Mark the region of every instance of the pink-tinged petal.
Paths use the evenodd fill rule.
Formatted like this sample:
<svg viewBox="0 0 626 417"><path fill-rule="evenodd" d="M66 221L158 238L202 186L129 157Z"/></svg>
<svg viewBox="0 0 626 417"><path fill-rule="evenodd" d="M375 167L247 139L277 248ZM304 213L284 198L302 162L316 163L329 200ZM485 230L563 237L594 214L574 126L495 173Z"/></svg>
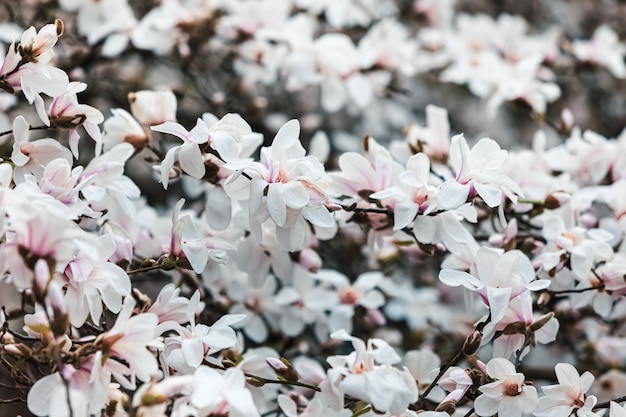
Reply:
<svg viewBox="0 0 626 417"><path fill-rule="evenodd" d="M538 280L532 281L524 286L531 291L539 291L543 289L547 288L551 285L552 281L550 280L544 279L540 279Z"/></svg>
<svg viewBox="0 0 626 417"><path fill-rule="evenodd" d="M175 160L177 154L180 149L180 146L177 146L168 150L165 157L160 165L161 181L165 190L167 190L168 185L171 171L174 164Z"/></svg>
<svg viewBox="0 0 626 417"><path fill-rule="evenodd" d="M520 403L521 411L525 413L531 413L537 406L538 400L538 396L536 388L532 386L526 385L522 388L522 394L519 399Z"/></svg>
<svg viewBox="0 0 626 417"><path fill-rule="evenodd" d="M270 216L275 223L279 226L284 226L286 222L287 218L287 212L286 205L284 197L282 193L283 189L283 184L269 184L267 188L267 194L266 199L268 211Z"/></svg>
<svg viewBox="0 0 626 417"><path fill-rule="evenodd" d="M467 162L468 157L470 152L469 147L463 135L462 134L452 137L450 146L449 151L449 160L450 166L454 169L458 176L463 172L464 166Z"/></svg>
<svg viewBox="0 0 626 417"><path fill-rule="evenodd" d="M202 178L206 172L201 152L197 144L185 144L180 147L178 157L180 165L183 171L195 178L198 179Z"/></svg>
<svg viewBox="0 0 626 417"><path fill-rule="evenodd" d="M447 269L442 269L439 274L439 280L444 284L452 287L456 287L461 285L471 290L477 290L483 288L484 284L474 276L462 271L459 271Z"/></svg>
<svg viewBox="0 0 626 417"><path fill-rule="evenodd" d="M210 135L208 128L202 119L198 118L196 124L193 129L189 132L188 139L191 142L195 144L204 144L208 142Z"/></svg>
<svg viewBox="0 0 626 417"><path fill-rule="evenodd" d="M437 196L437 203L445 210L450 210L458 208L466 202L469 195L470 187L467 185L460 184L454 180L447 180L441 187L440 191Z"/></svg>
<svg viewBox="0 0 626 417"><path fill-rule="evenodd" d="M181 347L186 363L193 368L197 368L201 364L204 357L204 349L202 341L199 337L195 337L190 339L184 339L181 344Z"/></svg>
<svg viewBox="0 0 626 417"><path fill-rule="evenodd" d="M50 412L50 403L54 395L59 395L58 388L63 386L63 382L60 374L57 372L51 375L48 375L38 380L28 393L27 399L28 409L34 414L38 416L47 416ZM66 400L67 398L67 393L65 389L63 389L62 394Z"/></svg>
<svg viewBox="0 0 626 417"><path fill-rule="evenodd" d="M522 412L519 403L519 395L512 397L506 396L502 398L500 402L498 411L498 415L510 417L522 417Z"/></svg>
<svg viewBox="0 0 626 417"><path fill-rule="evenodd" d="M502 202L502 192L500 188L492 185L479 183L478 181L473 183L475 189L488 206L493 208L499 206Z"/></svg>
<svg viewBox="0 0 626 417"><path fill-rule="evenodd" d="M474 407L477 414L481 416L492 416L498 412L499 402L495 399L490 397L484 394L477 398L474 402Z"/></svg>
<svg viewBox="0 0 626 417"><path fill-rule="evenodd" d="M151 126L151 130L176 136L182 139L186 142L188 141L189 132L181 125L177 123L169 121L163 123L155 126Z"/></svg>
<svg viewBox="0 0 626 417"><path fill-rule="evenodd" d="M302 216L311 223L316 226L322 227L326 227L326 228L335 226L335 221L332 215L325 206L321 206L314 208L308 207L306 206L302 208Z"/></svg>
<svg viewBox="0 0 626 417"><path fill-rule="evenodd" d="M297 404L288 396L281 393L278 397L278 404L282 412L288 417L298 417ZM626 417L626 413L625 415L624 417ZM616 403L611 403L614 404Z"/></svg>
<svg viewBox="0 0 626 417"><path fill-rule="evenodd" d="M568 387L572 387L578 392L579 388L578 384L580 379L580 376L576 368L570 364L566 363L558 363L555 367L555 371L559 384Z"/></svg>
<svg viewBox="0 0 626 417"><path fill-rule="evenodd" d="M502 358L495 358L487 363L486 368L488 374L496 379L505 379L512 375L516 373L515 366L511 362L506 359Z"/></svg>
<svg viewBox="0 0 626 417"><path fill-rule="evenodd" d="M585 371L580 377L580 380L579 384L580 390L582 393L586 393L589 389L593 383L595 378L594 377L589 371Z"/></svg>
<svg viewBox="0 0 626 417"><path fill-rule="evenodd" d="M277 133L271 145L272 158L276 160L280 159L281 153L289 149L297 142L299 142L300 126L299 121L295 119L290 120L281 127Z"/></svg>
<svg viewBox="0 0 626 417"><path fill-rule="evenodd" d="M500 321L504 316L508 307L510 299L511 293L511 288L501 288L487 287L487 294L488 302L491 314L491 318L492 322L496 323Z"/></svg>
<svg viewBox="0 0 626 417"><path fill-rule="evenodd" d="M496 381L480 386L480 391L487 396L493 398L497 398L501 396L502 396L502 387L503 381Z"/></svg>
<svg viewBox="0 0 626 417"><path fill-rule="evenodd" d="M510 276L510 271L503 271L503 264L509 264L510 259L505 259L503 263L499 261L506 255L502 255L498 250L486 247L482 247L477 251L476 256L475 263L478 275L483 283L488 286L497 287L501 285L503 280Z"/></svg>
<svg viewBox="0 0 626 417"><path fill-rule="evenodd" d="M506 159L509 153L505 150L502 150L497 142L489 138L483 138L474 145L469 154L469 160L472 161L472 168L477 168L481 170L497 169Z"/></svg>
<svg viewBox="0 0 626 417"><path fill-rule="evenodd" d="M259 417L260 415L253 400L251 392L246 389L239 389L241 390L224 391L224 395L229 405L229 417Z"/></svg>
<svg viewBox="0 0 626 417"><path fill-rule="evenodd" d="M307 191L303 185L296 181L292 181L283 185L283 190L282 194L285 201L286 206L293 209L299 209L306 205L309 201L309 195Z"/></svg>

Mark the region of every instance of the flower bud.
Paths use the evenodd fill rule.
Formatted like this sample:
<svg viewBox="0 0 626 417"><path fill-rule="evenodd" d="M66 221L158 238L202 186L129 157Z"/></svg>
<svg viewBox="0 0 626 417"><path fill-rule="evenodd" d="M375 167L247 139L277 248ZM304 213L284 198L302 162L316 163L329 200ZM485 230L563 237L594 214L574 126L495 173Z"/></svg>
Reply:
<svg viewBox="0 0 626 417"><path fill-rule="evenodd" d="M556 209L566 204L570 201L571 197L570 193L560 192L553 192L546 197L543 204L545 208L551 210Z"/></svg>
<svg viewBox="0 0 626 417"><path fill-rule="evenodd" d="M472 334L468 335L463 345L462 350L463 354L468 356L472 355L476 353L480 347L482 339L482 337L479 331L474 331Z"/></svg>
<svg viewBox="0 0 626 417"><path fill-rule="evenodd" d="M307 270L312 273L316 273L320 269L322 265L322 261L320 257L317 252L309 248L306 248L300 251L298 259L298 264Z"/></svg>
<svg viewBox="0 0 626 417"><path fill-rule="evenodd" d="M454 414L456 410L456 402L454 401L445 401L437 406L435 410L435 411L440 412L445 412L450 415Z"/></svg>
<svg viewBox="0 0 626 417"><path fill-rule="evenodd" d="M531 324L530 328L533 332L536 331L540 329L550 321L554 316L554 312L549 312Z"/></svg>

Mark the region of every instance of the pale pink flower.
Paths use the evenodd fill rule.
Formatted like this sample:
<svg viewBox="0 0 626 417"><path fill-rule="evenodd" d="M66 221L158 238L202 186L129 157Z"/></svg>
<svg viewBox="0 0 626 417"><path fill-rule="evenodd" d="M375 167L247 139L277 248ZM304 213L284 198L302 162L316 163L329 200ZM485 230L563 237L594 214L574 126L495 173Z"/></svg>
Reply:
<svg viewBox="0 0 626 417"><path fill-rule="evenodd" d="M586 370L581 376L573 365L566 363L558 363L555 368L558 384L541 387L546 396L539 399L538 405L533 414L538 417L566 417L571 415L574 410L576 416L581 417L595 417L598 415L592 411L597 402L597 398L592 395L586 395L594 380L594 376Z"/></svg>
<svg viewBox="0 0 626 417"><path fill-rule="evenodd" d="M626 78L626 66L624 62L624 57L626 53L626 45L620 41L618 36L608 25L604 24L597 28L590 41L575 40L572 44L572 51L576 58L584 62L589 62L604 66L617 78Z"/></svg>
<svg viewBox="0 0 626 417"><path fill-rule="evenodd" d="M129 112L123 109L111 109L112 117L108 118L104 123L104 133L102 137L102 141L104 146L104 150L107 151L119 143L124 142L130 143L138 149L142 148L150 142L150 137L148 133Z"/></svg>
<svg viewBox="0 0 626 417"><path fill-rule="evenodd" d="M168 121L176 121L177 100L175 94L168 90L164 91L141 90L143 91L132 92L128 94L128 97L133 115L141 124L149 126L161 124Z"/></svg>
<svg viewBox="0 0 626 417"><path fill-rule="evenodd" d="M324 189L327 185L328 179L323 166L315 157L307 156L299 140L300 127L297 120L291 120L281 127L270 147L261 148L261 163L246 162L225 164L227 168L241 171L233 176L226 184L226 192L234 198L241 200L249 199L250 223L251 229L259 241L262 236L262 223L269 218L277 225L276 234L282 250L295 251L303 248L305 243L307 221L316 226L323 227L333 227L335 222L326 205L329 199Z"/></svg>
<svg viewBox="0 0 626 417"><path fill-rule="evenodd" d="M521 189L513 180L501 172L503 164L507 158L508 152L501 149L497 142L487 138L481 139L471 150L462 135L457 135L452 138L449 163L456 175L455 180L450 179L444 182L437 197L438 204L445 210L457 208L477 195L481 197L489 207L495 207L502 204L503 196L507 197L516 204L518 196L523 196Z"/></svg>
<svg viewBox="0 0 626 417"><path fill-rule="evenodd" d="M533 411L537 405L538 398L536 388L530 385L524 384L524 375L521 373L517 373L513 364L507 360L502 358L495 358L487 363L486 368L487 374L497 381L482 385L479 389L483 394L478 397L474 402L474 407L478 415L483 416L491 416L497 413L502 416L513 417L521 417L523 413L529 413Z"/></svg>
<svg viewBox="0 0 626 417"><path fill-rule="evenodd" d="M339 299L337 304L331 307L331 313L329 319L329 327L330 332L342 329L349 332L352 331L352 321L356 306L360 306L368 310L375 310L384 305L385 301L383 293L379 290L375 288L379 283L385 279L382 272L374 271L361 274L353 284L345 275L333 270L320 270L315 277L322 282L329 283L334 287Z"/></svg>
<svg viewBox="0 0 626 417"><path fill-rule="evenodd" d="M507 359L523 347L527 336L526 333L534 323L541 319L545 320L548 317L536 317L533 313L533 303L530 292L526 291L510 301L509 306L503 318L493 326L486 326L483 337L482 342L484 344L488 343L497 331L503 333L493 341L493 356ZM551 316L540 328L533 330L531 335L533 343L547 344L555 340L559 327L559 321L555 318ZM519 358L523 358L530 350L530 346L526 346Z"/></svg>
<svg viewBox="0 0 626 417"><path fill-rule="evenodd" d="M98 125L105 120L101 112L95 108L84 104L79 104L77 100L76 94L85 90L87 86L86 84L77 82L70 82L66 92L62 95L55 97L52 102L47 113L40 113L39 116L46 125L57 127L70 129L69 145L74 156L78 159L78 141L80 136L77 132L77 128L82 125L100 148L101 144L101 133Z"/></svg>
<svg viewBox="0 0 626 417"><path fill-rule="evenodd" d="M355 350L347 356L332 356L327 359L332 368L328 372L328 379L321 383L322 393L331 397L346 394L352 397L369 402L377 410L385 412L398 413L405 411L409 405L418 399L418 389L414 378L406 368L402 371L391 366L401 360L393 348L381 339L369 339L366 345L361 339L351 336L343 329L332 334L333 338L351 342ZM343 405L343 398L337 398L329 404Z"/></svg>
<svg viewBox="0 0 626 417"><path fill-rule="evenodd" d="M481 247L477 252L475 261L470 270L471 274L461 271L443 269L439 274L440 281L446 285L455 287L461 285L470 290L478 293L483 301L490 309L492 323L496 323L504 317L510 301L526 291L537 291L548 287L552 281L544 279L536 280L535 270L527 256L519 250L513 250L505 253L488 247Z"/></svg>
<svg viewBox="0 0 626 417"><path fill-rule="evenodd" d="M196 125L191 131L187 131L184 127L177 123L170 121L151 127L152 130L173 135L182 139L184 144L172 147L168 150L165 157L160 166L161 179L164 189L167 189L170 177L170 173L177 158L182 170L193 177L199 179L203 177L206 171L202 154L199 145L209 142L209 133L208 128L202 120L198 119Z"/></svg>
<svg viewBox="0 0 626 417"><path fill-rule="evenodd" d="M133 382L135 376L143 381L149 381L151 377L159 373L157 361L154 354L148 349L148 345L154 340L158 317L151 313L141 313L131 317L136 301L132 296L127 296L113 327L108 331L99 336L104 356L108 358L103 364L103 369L109 371L125 387L134 387L134 383L127 380L124 375L130 375ZM119 362L115 358L123 360L126 364Z"/></svg>
<svg viewBox="0 0 626 417"><path fill-rule="evenodd" d="M103 235L85 245L85 250L69 262L64 273L67 283L67 289L65 299L72 325L76 327L82 326L89 314L93 323L99 323L103 310L103 304L114 313L118 313L122 307L122 298L131 295L131 283L129 277L122 268L108 261L109 257L115 252L115 244L111 236Z"/></svg>
<svg viewBox="0 0 626 417"><path fill-rule="evenodd" d="M50 162L58 158L64 158L70 165L72 162L72 157L71 152L57 141L50 138L41 139L31 142L28 140L29 132L29 123L21 116L17 116L14 121L13 126L14 144L11 159L15 165L14 176L14 180L18 183L23 182L25 174L33 174L38 180L42 176L45 166Z"/></svg>
<svg viewBox="0 0 626 417"><path fill-rule="evenodd" d="M195 386L191 394L190 399L192 404L202 410L207 415L228 415L232 417L259 417L259 413L256 406L253 401L252 394L246 386L246 381L245 376L241 369L237 368L229 368L223 374L206 366L200 366L195 372Z"/></svg>

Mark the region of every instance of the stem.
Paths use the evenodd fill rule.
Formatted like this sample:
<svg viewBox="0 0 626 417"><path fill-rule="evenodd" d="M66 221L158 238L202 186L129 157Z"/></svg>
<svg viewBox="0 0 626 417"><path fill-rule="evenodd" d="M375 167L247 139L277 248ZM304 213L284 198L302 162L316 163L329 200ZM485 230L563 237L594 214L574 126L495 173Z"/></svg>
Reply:
<svg viewBox="0 0 626 417"><path fill-rule="evenodd" d="M146 266L148 267L139 268L132 270L126 271L127 275L131 275L139 273L152 271L154 270L158 270L162 269L163 265L161 264L154 264L156 265Z"/></svg>
<svg viewBox="0 0 626 417"><path fill-rule="evenodd" d="M553 291L548 290L548 292L552 295L568 294L575 293L581 293L587 291L600 289L604 289L604 284L600 284L598 285L584 288L567 290Z"/></svg>
<svg viewBox="0 0 626 417"><path fill-rule="evenodd" d="M55 128L54 126L50 126L43 125L39 126L29 126L29 131L40 130L51 129ZM3 136L14 133L13 132L13 130L9 130L1 132L0 133L0 137Z"/></svg>
<svg viewBox="0 0 626 417"><path fill-rule="evenodd" d="M297 381L296 382L284 381L269 379L265 378L252 374L244 372L244 375L249 378L253 378L266 384L277 384L295 386L306 388L319 392L321 392L320 388L315 386ZM227 368L207 361L203 361L203 365L204 364L212 368L221 370L225 371Z"/></svg>

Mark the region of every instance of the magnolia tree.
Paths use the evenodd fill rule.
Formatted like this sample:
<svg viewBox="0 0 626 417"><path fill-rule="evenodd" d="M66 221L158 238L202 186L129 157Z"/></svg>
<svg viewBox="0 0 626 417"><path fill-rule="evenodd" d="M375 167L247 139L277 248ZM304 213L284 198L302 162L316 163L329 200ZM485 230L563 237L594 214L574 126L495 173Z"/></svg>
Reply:
<svg viewBox="0 0 626 417"><path fill-rule="evenodd" d="M1 25L0 170L0 399L3 415L139 417L158 416L341 416L506 417L626 416L626 248L623 242L626 206L626 132L611 140L577 123L598 110L578 105L567 110L565 98L603 79L619 98L619 79L626 78L625 45L608 25L599 25L588 38L571 38L560 27L529 24L521 15L468 13L452 0L382 1L246 0L134 2L123 0L7 1L7 20ZM441 105L472 99L485 126L513 111L526 115L524 129L510 122L506 139L463 136ZM446 90L438 104L416 110L407 104L413 92ZM529 131L534 125L532 147L506 151ZM371 127L381 136L353 137Z"/></svg>

